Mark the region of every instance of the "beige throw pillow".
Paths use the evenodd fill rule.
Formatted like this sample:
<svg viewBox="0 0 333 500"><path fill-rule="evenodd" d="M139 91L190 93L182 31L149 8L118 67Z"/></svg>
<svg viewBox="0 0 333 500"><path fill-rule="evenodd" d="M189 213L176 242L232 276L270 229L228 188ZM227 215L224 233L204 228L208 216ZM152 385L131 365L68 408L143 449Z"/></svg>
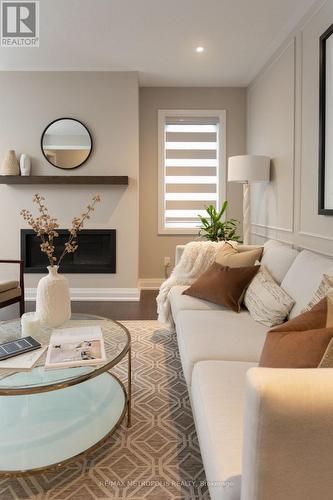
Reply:
<svg viewBox="0 0 333 500"><path fill-rule="evenodd" d="M257 250L261 250L262 254L264 247L261 245L251 245L237 244L237 250L240 252L250 251Z"/></svg>
<svg viewBox="0 0 333 500"><path fill-rule="evenodd" d="M255 261L260 260L263 250L263 247L256 248L252 250L244 251L239 252L237 248L235 248L231 245L229 243L225 243L219 251L216 257L215 262L223 266L227 266L232 268L239 267L249 267L255 265Z"/></svg>
<svg viewBox="0 0 333 500"><path fill-rule="evenodd" d="M283 323L289 313L295 302L275 281L268 271L264 266L261 266L259 271L250 284L245 294L244 302L251 315L254 320L266 326L271 327Z"/></svg>
<svg viewBox="0 0 333 500"><path fill-rule="evenodd" d="M321 368L332 368L333 366L333 340L331 340L328 346L318 367ZM333 294L332 292L327 295L327 309L326 328L330 328L333 327Z"/></svg>
<svg viewBox="0 0 333 500"><path fill-rule="evenodd" d="M333 290L327 294L327 313L326 328L328 328L333 327Z"/></svg>
<svg viewBox="0 0 333 500"><path fill-rule="evenodd" d="M321 282L317 290L311 300L308 304L301 312L302 313L311 310L313 306L317 304L321 300L328 294L331 288L333 289L333 276L330 276L326 274L324 274Z"/></svg>

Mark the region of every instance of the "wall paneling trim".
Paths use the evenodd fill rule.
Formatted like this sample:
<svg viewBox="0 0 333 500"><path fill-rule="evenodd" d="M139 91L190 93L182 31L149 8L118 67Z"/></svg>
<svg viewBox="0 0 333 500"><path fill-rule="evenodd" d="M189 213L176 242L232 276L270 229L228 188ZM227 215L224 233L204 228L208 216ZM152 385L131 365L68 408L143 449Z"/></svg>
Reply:
<svg viewBox="0 0 333 500"><path fill-rule="evenodd" d="M272 181L267 187L255 186L252 192L253 206L252 234L254 242L271 238L291 244L297 248L302 248L332 256L333 252L333 217L318 214L318 151L319 129L319 37L333 21L333 0L328 0L320 4L308 14L249 86L247 94L247 153L252 154L266 154L272 157L273 169Z"/></svg>

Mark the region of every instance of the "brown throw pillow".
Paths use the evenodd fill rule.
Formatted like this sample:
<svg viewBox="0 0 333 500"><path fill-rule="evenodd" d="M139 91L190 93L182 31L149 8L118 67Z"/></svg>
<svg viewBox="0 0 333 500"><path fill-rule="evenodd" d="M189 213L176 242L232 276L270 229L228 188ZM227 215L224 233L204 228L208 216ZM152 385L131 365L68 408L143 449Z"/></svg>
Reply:
<svg viewBox="0 0 333 500"><path fill-rule="evenodd" d="M220 265L215 262L209 269L205 272L187 289L182 293L188 295L222 305L236 312L240 312L240 306L246 289L258 271L260 266L241 267L235 268Z"/></svg>
<svg viewBox="0 0 333 500"><path fill-rule="evenodd" d="M327 298L325 297L309 311L304 313L289 321L273 329L268 332L261 356L259 366L263 367L280 368L313 368L318 367L329 344L333 337L333 327L326 328L327 316Z"/></svg>
<svg viewBox="0 0 333 500"><path fill-rule="evenodd" d="M217 254L215 261L217 263L224 266L235 267L245 267L254 266L257 260L260 260L263 251L263 247L255 248L251 250L241 251L233 247L230 243L225 243L222 247Z"/></svg>

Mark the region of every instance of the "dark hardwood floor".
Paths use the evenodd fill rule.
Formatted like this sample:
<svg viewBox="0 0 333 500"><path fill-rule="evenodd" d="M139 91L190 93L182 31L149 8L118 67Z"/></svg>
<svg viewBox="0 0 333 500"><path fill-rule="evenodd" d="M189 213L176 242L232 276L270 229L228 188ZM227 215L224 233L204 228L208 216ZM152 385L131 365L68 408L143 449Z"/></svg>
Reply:
<svg viewBox="0 0 333 500"><path fill-rule="evenodd" d="M158 292L155 290L142 290L139 302L119 301L72 301L72 312L77 313L82 313L93 314L110 318L117 320L157 320L156 297ZM27 312L35 310L35 302L26 302L26 310Z"/></svg>

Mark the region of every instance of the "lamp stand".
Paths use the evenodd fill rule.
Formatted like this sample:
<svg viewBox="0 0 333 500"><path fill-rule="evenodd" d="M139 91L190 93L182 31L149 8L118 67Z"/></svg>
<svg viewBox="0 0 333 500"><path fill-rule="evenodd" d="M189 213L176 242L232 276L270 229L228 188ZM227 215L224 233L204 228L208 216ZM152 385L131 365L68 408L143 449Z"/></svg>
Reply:
<svg viewBox="0 0 333 500"><path fill-rule="evenodd" d="M251 219L250 196L250 184L248 183L244 183L243 186L243 242L245 245L249 245L251 241Z"/></svg>

